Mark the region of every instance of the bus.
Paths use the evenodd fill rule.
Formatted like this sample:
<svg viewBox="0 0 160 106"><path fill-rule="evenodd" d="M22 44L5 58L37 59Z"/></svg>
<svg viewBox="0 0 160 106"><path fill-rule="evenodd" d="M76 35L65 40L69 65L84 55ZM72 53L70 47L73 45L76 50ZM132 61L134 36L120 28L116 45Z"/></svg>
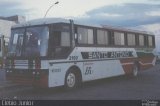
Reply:
<svg viewBox="0 0 160 106"><path fill-rule="evenodd" d="M123 75L128 75L137 76L138 72L149 68L154 66L156 59L152 52L155 47L155 36L147 32L128 29L124 28L116 27L112 27L105 25L99 25L83 24L79 22L67 19L51 18L44 19L38 19L34 20L21 24L13 26L11 30L11 34L8 53L7 57L6 68L6 79L21 84L28 84L34 87L46 87L48 88L60 86L64 86L69 89L77 88L83 82L105 78Z"/></svg>

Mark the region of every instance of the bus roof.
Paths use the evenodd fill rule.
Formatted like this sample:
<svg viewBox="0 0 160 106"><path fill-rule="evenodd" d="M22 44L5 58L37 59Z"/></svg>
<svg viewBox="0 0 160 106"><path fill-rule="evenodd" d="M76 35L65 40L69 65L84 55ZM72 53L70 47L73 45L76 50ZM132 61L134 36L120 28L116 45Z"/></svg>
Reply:
<svg viewBox="0 0 160 106"><path fill-rule="evenodd" d="M154 35L154 33L148 31L144 31L135 29L131 29L123 27L118 27L105 25L102 25L103 28L116 30L129 32L133 33L131 32L136 33L140 33L145 34Z"/></svg>
<svg viewBox="0 0 160 106"><path fill-rule="evenodd" d="M69 19L57 18L40 18L42 19L37 19L26 22L19 24L13 26L12 28L25 27L39 25L51 24L58 23L68 23L68 24L70 23ZM151 32L144 31L138 30L130 29L123 27L118 27L107 25L98 25L86 23L78 22L79 21L74 21L74 24L79 25L93 27L108 29L122 31L137 33L146 34L155 35Z"/></svg>
<svg viewBox="0 0 160 106"><path fill-rule="evenodd" d="M29 21L19 24L13 26L13 28L22 27L32 26L37 25L49 24L56 23L69 23L69 20L60 18L44 18L40 19L36 19Z"/></svg>

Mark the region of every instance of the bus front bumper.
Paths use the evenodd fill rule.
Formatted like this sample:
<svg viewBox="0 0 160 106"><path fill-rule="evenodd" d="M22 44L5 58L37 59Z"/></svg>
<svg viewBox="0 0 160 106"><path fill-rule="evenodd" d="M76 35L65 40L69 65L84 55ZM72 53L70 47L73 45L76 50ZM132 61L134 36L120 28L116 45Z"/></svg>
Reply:
<svg viewBox="0 0 160 106"><path fill-rule="evenodd" d="M16 83L22 85L29 85L37 87L47 88L48 86L48 70L30 70L26 69L28 70L11 69L6 69L6 80L13 81L11 82Z"/></svg>

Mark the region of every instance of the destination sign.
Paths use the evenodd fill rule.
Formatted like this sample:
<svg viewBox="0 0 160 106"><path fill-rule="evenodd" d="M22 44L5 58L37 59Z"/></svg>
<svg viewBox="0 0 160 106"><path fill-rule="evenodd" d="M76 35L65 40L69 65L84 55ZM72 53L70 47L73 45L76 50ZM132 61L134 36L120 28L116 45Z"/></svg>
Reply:
<svg viewBox="0 0 160 106"><path fill-rule="evenodd" d="M133 52L131 51L112 51L110 52L81 52L82 58L85 59L98 59L113 58L122 58L129 57L133 57L133 53L132 55Z"/></svg>

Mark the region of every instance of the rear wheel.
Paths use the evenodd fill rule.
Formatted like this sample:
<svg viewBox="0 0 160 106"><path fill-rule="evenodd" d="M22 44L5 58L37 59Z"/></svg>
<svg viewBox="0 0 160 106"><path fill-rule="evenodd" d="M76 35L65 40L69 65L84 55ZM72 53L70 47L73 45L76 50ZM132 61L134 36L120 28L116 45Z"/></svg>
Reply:
<svg viewBox="0 0 160 106"><path fill-rule="evenodd" d="M136 77L138 74L139 69L137 64L136 63L133 67L132 74L133 77Z"/></svg>

